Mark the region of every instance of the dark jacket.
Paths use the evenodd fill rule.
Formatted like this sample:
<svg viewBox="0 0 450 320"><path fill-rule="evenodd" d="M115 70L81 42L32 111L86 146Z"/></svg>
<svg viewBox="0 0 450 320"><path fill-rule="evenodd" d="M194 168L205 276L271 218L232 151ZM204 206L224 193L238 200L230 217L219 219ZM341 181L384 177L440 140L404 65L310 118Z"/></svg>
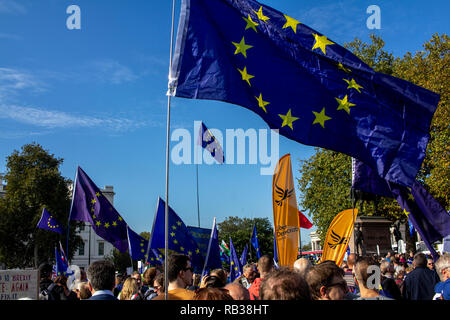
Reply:
<svg viewBox="0 0 450 320"><path fill-rule="evenodd" d="M434 290L435 285L440 281L439 277L436 272L429 269L425 267L417 267L407 275L404 281L403 293L403 297L408 300L432 300L435 293Z"/></svg>
<svg viewBox="0 0 450 320"><path fill-rule="evenodd" d="M401 292L394 279L386 277L383 276L381 285L384 293L386 293L385 296L397 300L401 300L402 298Z"/></svg>

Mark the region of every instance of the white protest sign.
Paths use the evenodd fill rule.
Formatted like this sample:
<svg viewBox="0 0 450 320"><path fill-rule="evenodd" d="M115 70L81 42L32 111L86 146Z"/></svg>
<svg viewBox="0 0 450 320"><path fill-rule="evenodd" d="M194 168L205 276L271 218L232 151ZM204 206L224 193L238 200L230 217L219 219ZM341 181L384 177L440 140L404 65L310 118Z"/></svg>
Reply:
<svg viewBox="0 0 450 320"><path fill-rule="evenodd" d="M0 300L17 300L23 298L28 298L37 300L39 293L39 270L0 270Z"/></svg>

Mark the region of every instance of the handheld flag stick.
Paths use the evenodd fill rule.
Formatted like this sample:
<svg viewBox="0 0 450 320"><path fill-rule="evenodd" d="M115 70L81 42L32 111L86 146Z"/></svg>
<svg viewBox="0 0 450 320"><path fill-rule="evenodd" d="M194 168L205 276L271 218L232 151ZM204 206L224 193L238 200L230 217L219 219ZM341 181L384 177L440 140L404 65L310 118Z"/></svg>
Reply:
<svg viewBox="0 0 450 320"><path fill-rule="evenodd" d="M167 126L166 149L166 181L165 214L165 255L164 268L165 300L168 300L168 261L167 257L169 256L168 251L168 233L169 223L168 219L169 205L169 172L170 140L170 117L171 95L173 94L172 73L173 44L174 28L175 4L175 0L173 0L172 5L172 11L171 34L170 50L169 73L169 89L168 93L167 118Z"/></svg>

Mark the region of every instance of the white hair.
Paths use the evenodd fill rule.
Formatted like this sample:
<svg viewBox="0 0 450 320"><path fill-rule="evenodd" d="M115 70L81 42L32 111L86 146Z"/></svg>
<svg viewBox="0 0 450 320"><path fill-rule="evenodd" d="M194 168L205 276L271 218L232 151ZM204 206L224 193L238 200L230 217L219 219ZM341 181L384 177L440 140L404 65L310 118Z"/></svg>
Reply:
<svg viewBox="0 0 450 320"><path fill-rule="evenodd" d="M445 281L445 279L443 279L443 276L441 271L445 269L450 267L450 254L446 253L439 258L435 264L435 269L439 276L441 281Z"/></svg>

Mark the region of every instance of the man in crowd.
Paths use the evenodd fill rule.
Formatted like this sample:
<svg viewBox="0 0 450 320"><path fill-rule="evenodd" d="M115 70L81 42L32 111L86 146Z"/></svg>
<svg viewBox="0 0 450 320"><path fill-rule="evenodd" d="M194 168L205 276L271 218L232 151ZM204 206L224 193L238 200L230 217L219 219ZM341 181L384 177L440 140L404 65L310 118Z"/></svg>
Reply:
<svg viewBox="0 0 450 320"><path fill-rule="evenodd" d="M345 269L344 275L344 279L347 283L347 286L350 293L354 294L358 294L359 290L355 283L353 273L353 271L356 259L356 254L352 253L348 255L347 260L347 265L348 267L346 271Z"/></svg>
<svg viewBox="0 0 450 320"><path fill-rule="evenodd" d="M46 263L42 263L39 267L40 274L39 293L39 300L49 300L49 289L48 291L49 286L53 284L53 281L51 280L52 272L52 267L50 264Z"/></svg>
<svg viewBox="0 0 450 320"><path fill-rule="evenodd" d="M373 259L366 257L357 260L354 271L355 279L360 291L360 297L356 300L392 300L392 299L379 294L377 290L379 287L378 279L369 279L369 277L377 275L369 274L369 267L373 266L378 267ZM378 284L378 286L375 290L375 288Z"/></svg>
<svg viewBox="0 0 450 320"><path fill-rule="evenodd" d="M168 269L167 271L169 284L168 285L168 300L193 300L194 292L185 288L191 285L193 276L193 270L189 256L180 254L173 254L169 256L167 263L168 265ZM165 300L165 294L156 296L153 300Z"/></svg>
<svg viewBox="0 0 450 320"><path fill-rule="evenodd" d="M253 300L257 300L259 297L259 288L262 280L273 270L273 266L274 266L272 257L268 255L262 255L258 261L257 265L257 269L260 275L260 277L255 279L251 286L249 287L250 299Z"/></svg>
<svg viewBox="0 0 450 320"><path fill-rule="evenodd" d="M414 270L408 273L404 281L403 297L408 300L431 300L435 293L434 289L436 284L439 282L439 278L436 272L431 270L427 268L427 260L426 256L422 253L417 253L414 257Z"/></svg>
<svg viewBox="0 0 450 320"><path fill-rule="evenodd" d="M253 264L246 264L243 268L243 275L237 278L236 281L237 281L243 286L247 289L251 286L255 279L256 279L257 273Z"/></svg>
<svg viewBox="0 0 450 320"><path fill-rule="evenodd" d="M91 263L87 271L88 282L89 286L89 290L91 291L92 295L88 300L117 300L112 291L115 286L115 269L114 265L110 262L105 260L101 260Z"/></svg>
<svg viewBox="0 0 450 320"><path fill-rule="evenodd" d="M382 261L380 265L381 277L381 284L383 292L385 296L393 299L398 300L402 299L401 293L399 288L396 283L394 277L395 269L394 271L394 266L387 261Z"/></svg>
<svg viewBox="0 0 450 320"><path fill-rule="evenodd" d="M299 272L286 268L279 268L281 269L270 272L261 283L259 290L259 294L260 300L305 300L310 301L312 300L308 284L302 276L299 276Z"/></svg>
<svg viewBox="0 0 450 320"><path fill-rule="evenodd" d="M347 288L347 284L343 277L345 272L332 261L325 261L312 267L308 273L306 279L309 286L310 292L313 300L343 300L348 290Z"/></svg>
<svg viewBox="0 0 450 320"><path fill-rule="evenodd" d="M305 278L306 276L306 275L312 266L312 264L309 259L304 258L300 258L296 260L293 265L294 270L298 272L301 276L301 277Z"/></svg>
<svg viewBox="0 0 450 320"><path fill-rule="evenodd" d="M227 284L225 287L234 300L250 300L250 296L248 290L242 285L239 283L234 282Z"/></svg>

